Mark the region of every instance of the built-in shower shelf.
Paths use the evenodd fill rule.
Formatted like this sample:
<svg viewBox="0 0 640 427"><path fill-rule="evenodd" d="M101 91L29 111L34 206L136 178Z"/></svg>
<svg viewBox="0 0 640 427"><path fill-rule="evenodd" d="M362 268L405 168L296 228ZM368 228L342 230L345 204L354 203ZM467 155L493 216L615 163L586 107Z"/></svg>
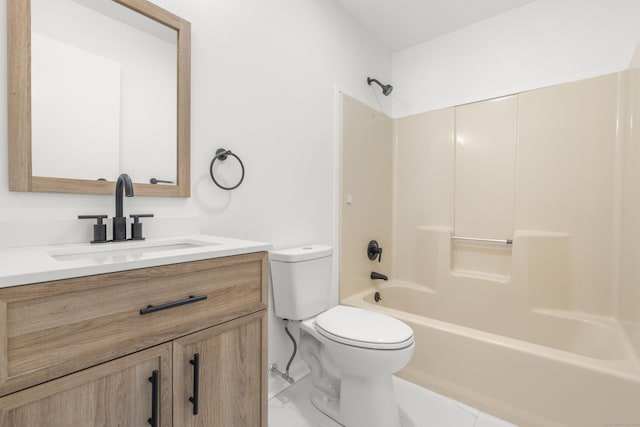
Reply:
<svg viewBox="0 0 640 427"><path fill-rule="evenodd" d="M451 267L452 273L457 275L483 279L501 282L509 282L511 277L512 265L512 245L501 242L497 243L493 242L458 240L451 239Z"/></svg>
<svg viewBox="0 0 640 427"><path fill-rule="evenodd" d="M479 279L492 282L505 283L511 283L511 275L492 274L484 271L463 270L457 269L451 270L452 275L459 277L464 277L468 278Z"/></svg>

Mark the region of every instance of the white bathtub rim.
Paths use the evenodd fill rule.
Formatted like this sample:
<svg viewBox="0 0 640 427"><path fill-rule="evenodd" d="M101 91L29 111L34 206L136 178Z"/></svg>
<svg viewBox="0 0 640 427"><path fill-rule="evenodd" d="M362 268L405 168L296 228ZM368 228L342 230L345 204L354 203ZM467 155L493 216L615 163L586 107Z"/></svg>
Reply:
<svg viewBox="0 0 640 427"><path fill-rule="evenodd" d="M520 342L529 343L544 348L555 349L570 354L574 354L594 360L615 361L631 359L640 371L640 361L620 321L613 317L607 317L589 314L577 311L552 309L541 307L529 307L530 312L550 317L573 320L592 325L609 330L613 334L621 341L621 346L625 357L621 358L600 358L560 349L551 346L547 346L516 338L510 337L504 337ZM423 292L433 295L438 294L433 289L416 283L397 280L393 280L374 287L373 291L377 290L382 291L387 288L394 287L405 287L416 291ZM430 319L445 323L468 328L472 330L502 337L502 335L466 326L456 324L442 320L431 318ZM371 290L366 290L356 294L362 297L371 294ZM397 312L409 314L400 310L387 307L381 307L386 309L393 310ZM419 319L423 316L416 315ZM376 308L381 306L373 305Z"/></svg>
<svg viewBox="0 0 640 427"><path fill-rule="evenodd" d="M630 355L636 354L631 348L619 320L613 317L607 317L589 314L578 311L553 309L542 307L531 306L528 311L550 317L574 320L598 326L611 330L615 335L622 336L624 344L629 344L629 346L625 346L625 354ZM352 296L362 298L377 290L382 291L387 288L394 287L403 287L417 291L424 292L435 296L438 293L430 287L412 282L397 280L391 280ZM622 360L620 359L608 359L592 358L596 360ZM492 333L473 328L470 329L492 334ZM387 307L382 307L404 313L405 312ZM528 342L525 340L519 340L516 338L510 338L517 341ZM539 346L547 348L548 347L538 344ZM441 320L440 321L446 323L452 323ZM567 352L573 354L579 353Z"/></svg>
<svg viewBox="0 0 640 427"><path fill-rule="evenodd" d="M569 363L583 368L597 371L604 374L611 375L627 380L640 382L640 364L629 344L625 334L620 330L615 331L623 341L625 353L625 358L616 360L598 359L546 346L495 334L488 332L431 318L421 316L382 306L378 306L365 301L364 296L369 295L376 290L382 290L387 287L402 285L398 282L386 283L375 288L371 288L344 299L341 303L347 305L362 307L381 312L411 323L424 324L434 329L462 336L474 340L486 342L515 351L531 353L537 356L563 363ZM407 286L422 290L422 286Z"/></svg>

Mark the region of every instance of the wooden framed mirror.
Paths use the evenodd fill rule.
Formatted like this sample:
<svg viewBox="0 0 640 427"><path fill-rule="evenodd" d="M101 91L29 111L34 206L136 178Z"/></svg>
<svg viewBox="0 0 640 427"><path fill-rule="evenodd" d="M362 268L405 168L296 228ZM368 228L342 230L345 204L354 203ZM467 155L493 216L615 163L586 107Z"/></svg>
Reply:
<svg viewBox="0 0 640 427"><path fill-rule="evenodd" d="M8 62L8 87L9 191L99 194L114 194L116 177L121 173L129 173L134 181L136 195L182 197L190 197L190 23L146 0L59 0L63 6L52 6L51 0L7 0ZM108 47L113 53L127 49L126 60L113 59L101 51L96 54L82 45L93 36L101 46L112 39L121 39L121 47ZM141 48L131 41L136 37L150 39L168 39L174 46L155 48ZM49 11L36 11L36 7L54 8L72 23L59 22ZM151 50L161 51L172 63L159 62L149 56ZM162 163L169 166L170 171L155 173L149 170ZM80 32L74 36L79 42L69 41L69 26ZM145 68L130 72L129 63L143 64ZM105 27L93 19L101 19L119 27ZM104 33L89 37L84 32L95 29ZM155 81L160 89L146 88L147 81ZM81 9L91 17L78 19L77 11ZM139 172L133 159L146 161ZM133 37L121 31L136 31L141 35ZM118 21L116 15L130 15L125 21ZM133 99L131 88L143 95ZM160 107L159 97L159 92L166 92ZM104 8L114 7L119 10L105 13ZM142 80L133 80L132 74L142 75ZM42 58L40 52L46 52L49 58ZM170 82L155 76L161 74ZM167 153L161 160L160 153Z"/></svg>

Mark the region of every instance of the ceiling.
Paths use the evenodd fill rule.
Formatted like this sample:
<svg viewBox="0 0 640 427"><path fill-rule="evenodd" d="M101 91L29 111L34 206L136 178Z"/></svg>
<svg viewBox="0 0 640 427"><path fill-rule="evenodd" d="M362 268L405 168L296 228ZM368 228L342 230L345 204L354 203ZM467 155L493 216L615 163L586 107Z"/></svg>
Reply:
<svg viewBox="0 0 640 427"><path fill-rule="evenodd" d="M448 33L534 1L535 0L373 0L337 0L349 14L353 16L368 31L381 43L392 51L412 46Z"/></svg>

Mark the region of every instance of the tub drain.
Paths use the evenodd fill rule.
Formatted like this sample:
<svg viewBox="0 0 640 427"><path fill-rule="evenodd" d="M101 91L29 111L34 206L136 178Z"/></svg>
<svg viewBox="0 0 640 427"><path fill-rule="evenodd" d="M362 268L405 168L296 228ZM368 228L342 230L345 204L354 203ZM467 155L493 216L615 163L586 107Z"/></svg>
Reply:
<svg viewBox="0 0 640 427"><path fill-rule="evenodd" d="M381 292L375 292L374 297L375 302L378 302L382 300L380 293Z"/></svg>

